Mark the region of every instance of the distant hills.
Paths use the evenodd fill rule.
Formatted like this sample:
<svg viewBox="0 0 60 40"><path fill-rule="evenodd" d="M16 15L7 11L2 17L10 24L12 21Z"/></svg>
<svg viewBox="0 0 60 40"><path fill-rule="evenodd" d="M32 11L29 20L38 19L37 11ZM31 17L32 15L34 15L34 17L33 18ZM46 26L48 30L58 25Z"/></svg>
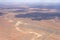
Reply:
<svg viewBox="0 0 60 40"><path fill-rule="evenodd" d="M56 18L56 17L60 19L60 13L43 13L35 12L31 12L33 13L21 14L15 15L16 18L31 18L33 20L47 20Z"/></svg>

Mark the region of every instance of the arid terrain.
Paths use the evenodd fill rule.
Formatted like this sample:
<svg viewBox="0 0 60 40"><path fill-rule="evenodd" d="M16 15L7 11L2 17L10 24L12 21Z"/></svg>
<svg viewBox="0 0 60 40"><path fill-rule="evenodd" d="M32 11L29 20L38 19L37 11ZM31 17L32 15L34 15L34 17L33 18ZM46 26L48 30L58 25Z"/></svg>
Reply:
<svg viewBox="0 0 60 40"><path fill-rule="evenodd" d="M0 6L0 40L60 40L60 9L59 8L60 6L53 5L55 6L51 5L50 6L48 5L44 5L38 6L40 5L36 6L33 6L29 7L31 6L22 5L22 6L16 7L12 7L8 6L10 7L6 6L8 7L3 7L1 8ZM56 6L55 8L53 7ZM45 9L45 7L46 7L46 8Z"/></svg>

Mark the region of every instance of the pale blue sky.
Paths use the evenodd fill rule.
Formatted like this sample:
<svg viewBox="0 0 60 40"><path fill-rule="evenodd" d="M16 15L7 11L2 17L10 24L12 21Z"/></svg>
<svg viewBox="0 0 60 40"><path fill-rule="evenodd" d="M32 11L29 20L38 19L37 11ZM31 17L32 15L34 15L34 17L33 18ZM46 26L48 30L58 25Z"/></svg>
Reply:
<svg viewBox="0 0 60 40"><path fill-rule="evenodd" d="M0 2L60 2L60 0L0 0Z"/></svg>

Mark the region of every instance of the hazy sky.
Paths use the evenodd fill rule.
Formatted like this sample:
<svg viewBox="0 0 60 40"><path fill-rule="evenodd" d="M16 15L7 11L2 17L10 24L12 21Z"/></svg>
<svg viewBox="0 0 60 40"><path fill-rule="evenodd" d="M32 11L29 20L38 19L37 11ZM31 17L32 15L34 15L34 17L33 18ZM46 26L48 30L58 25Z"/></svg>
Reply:
<svg viewBox="0 0 60 40"><path fill-rule="evenodd" d="M0 0L0 2L60 2L60 0Z"/></svg>

